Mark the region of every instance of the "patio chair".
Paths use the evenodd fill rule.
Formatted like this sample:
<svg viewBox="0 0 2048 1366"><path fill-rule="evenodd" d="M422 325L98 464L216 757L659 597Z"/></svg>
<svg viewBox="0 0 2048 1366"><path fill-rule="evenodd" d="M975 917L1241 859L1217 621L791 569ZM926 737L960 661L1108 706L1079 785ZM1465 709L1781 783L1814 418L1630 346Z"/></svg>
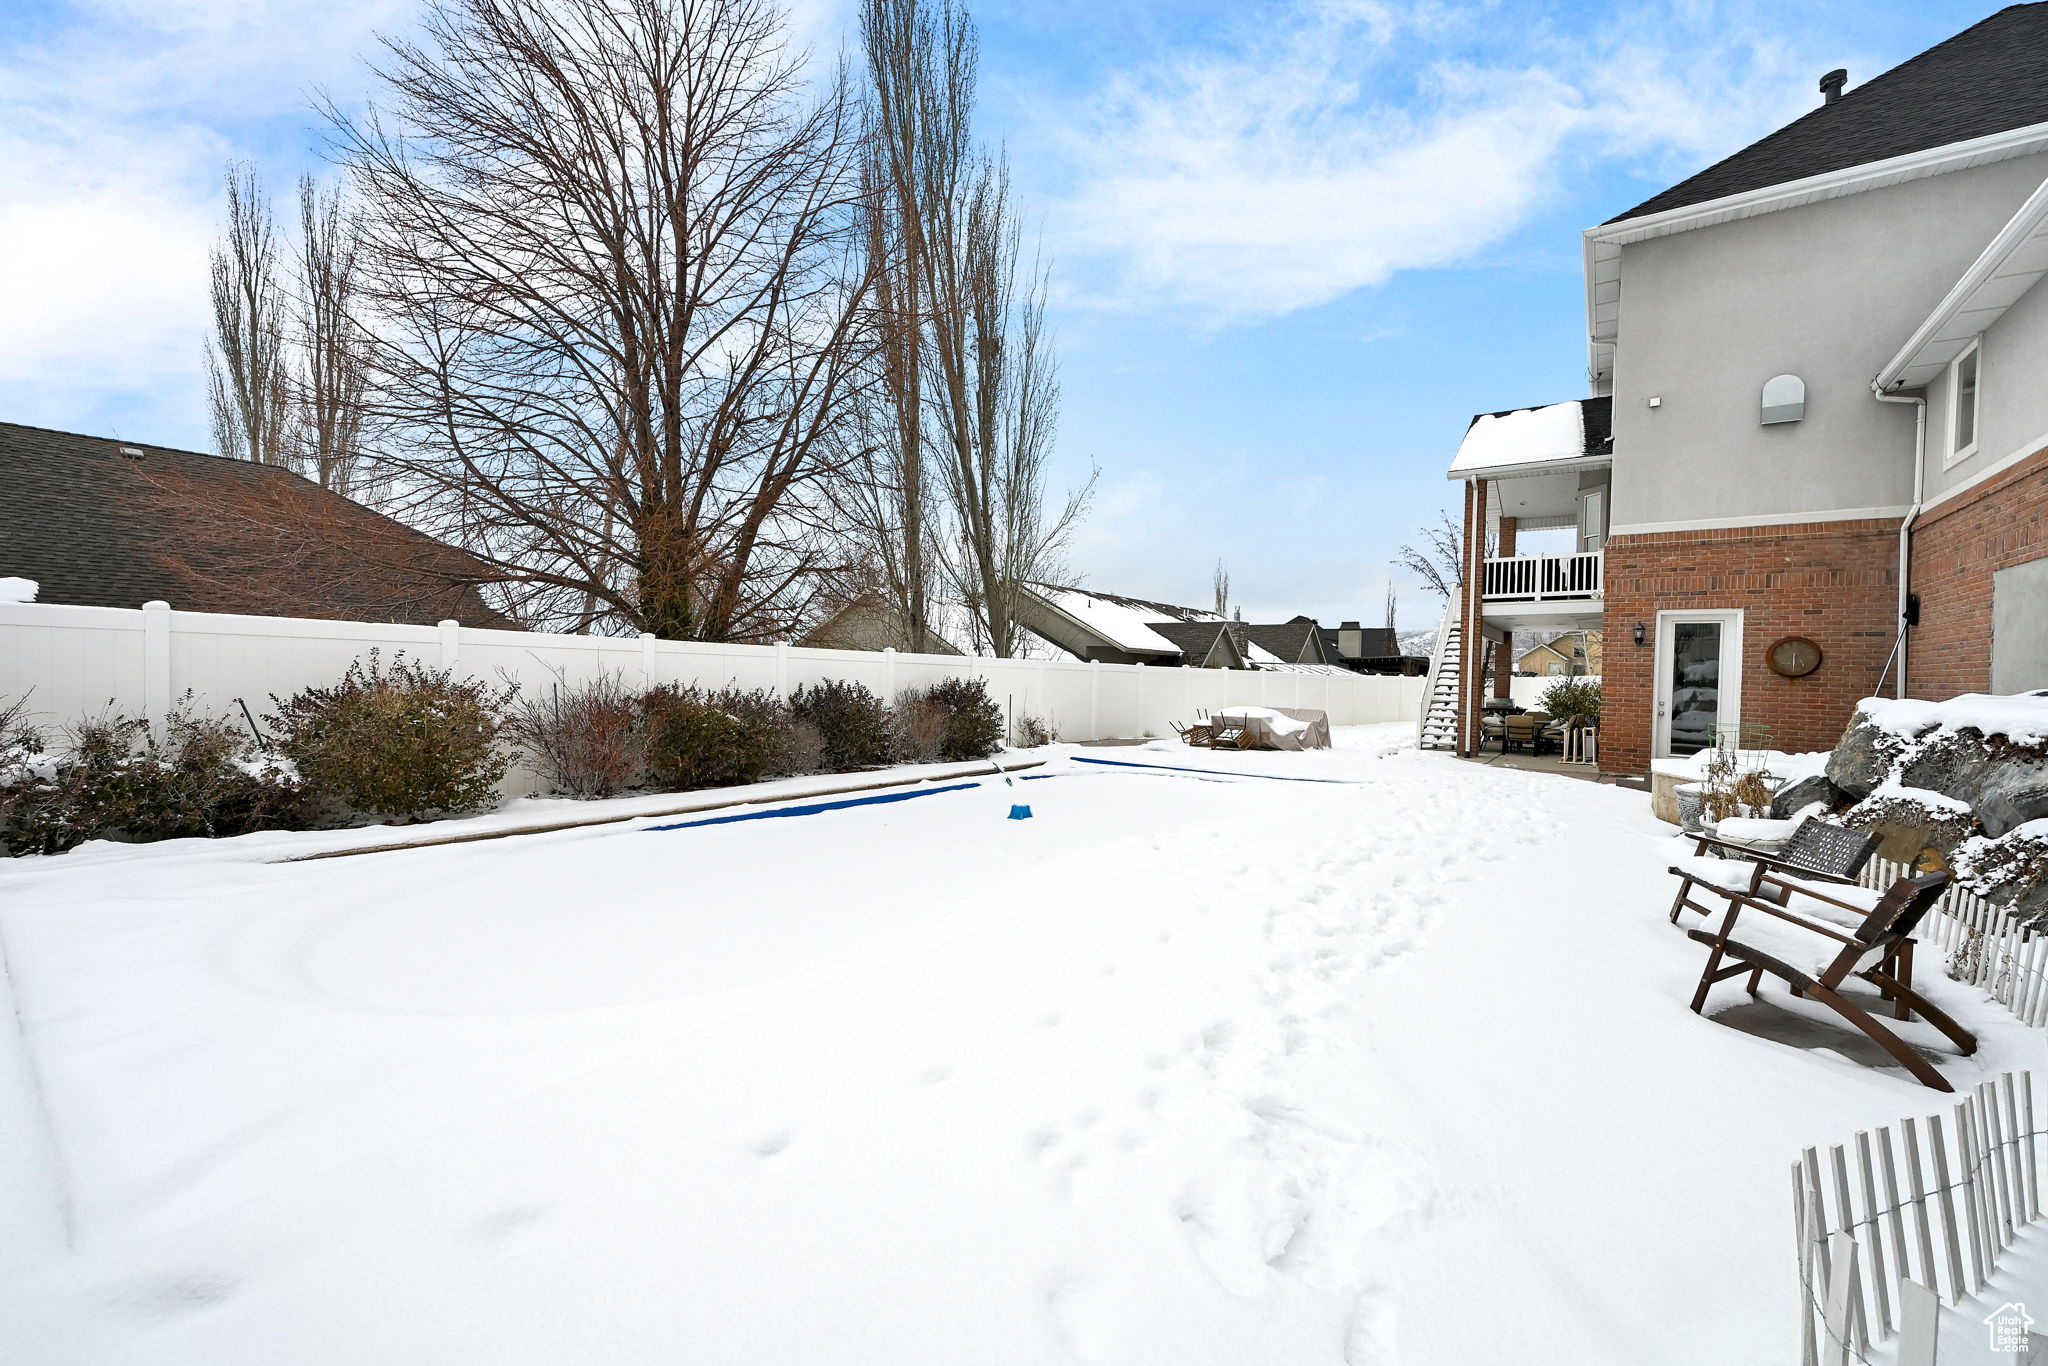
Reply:
<svg viewBox="0 0 2048 1366"><path fill-rule="evenodd" d="M1255 742L1256 738L1250 728L1240 724L1220 724L1215 727L1208 745L1213 749L1231 749L1242 750L1249 749Z"/></svg>
<svg viewBox="0 0 2048 1366"><path fill-rule="evenodd" d="M1539 752L1544 738L1543 729L1548 720L1532 712L1506 716L1503 720L1501 736L1502 754L1507 753L1518 747L1527 747L1532 754Z"/></svg>
<svg viewBox="0 0 2048 1366"><path fill-rule="evenodd" d="M1712 888L1726 903L1726 914L1717 928L1690 928L1687 935L1711 949L1690 1008L1701 1014L1710 988L1719 981L1747 974L1749 993L1755 995L1765 972L1783 979L1793 992L1827 1006L1885 1050L1925 1086L1946 1093L1954 1089L1927 1060L1869 1012L1838 991L1852 975L1876 986L1883 998L1893 1002L1896 1018L1908 1021L1915 1010L1968 1056L1976 1051L1976 1038L1911 988L1913 934L1948 886L1951 874L1941 871L1898 879L1852 927L1805 915L1740 891ZM1800 886L1799 894L1843 911L1857 912L1858 905ZM1738 917L1745 911L1752 913L1738 926Z"/></svg>
<svg viewBox="0 0 2048 1366"><path fill-rule="evenodd" d="M1876 834L1853 830L1810 816L1798 825L1783 849L1774 855L1704 835L1697 837L1694 855L1682 859L1668 870L1682 880L1670 910L1670 921L1677 924L1681 909L1710 913L1713 908L1688 899L1693 887L1707 884L1717 891L1736 890L1782 902L1790 890L1782 882L1783 876L1854 887L1856 879L1881 842Z"/></svg>
<svg viewBox="0 0 2048 1366"><path fill-rule="evenodd" d="M1171 722L1173 728L1180 739L1187 745L1196 746L1208 744L1212 737L1212 726L1206 722L1197 722L1184 727L1177 722Z"/></svg>

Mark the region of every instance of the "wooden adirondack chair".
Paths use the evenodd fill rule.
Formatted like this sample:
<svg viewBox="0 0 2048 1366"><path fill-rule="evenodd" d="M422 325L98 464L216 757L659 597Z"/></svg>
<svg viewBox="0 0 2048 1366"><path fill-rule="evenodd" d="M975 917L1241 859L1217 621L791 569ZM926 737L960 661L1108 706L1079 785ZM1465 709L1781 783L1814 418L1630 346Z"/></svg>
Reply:
<svg viewBox="0 0 2048 1366"><path fill-rule="evenodd" d="M1873 983L1903 1021L1916 1011L1967 1055L1976 1052L1976 1038L1911 988L1913 932L1946 889L1951 875L1944 871L1898 879L1853 928L1741 891L1701 884L1724 901L1727 911L1718 926L1688 929L1689 937L1710 947L1710 954L1690 1007L1701 1014L1710 988L1719 981L1747 974L1749 992L1754 996L1766 972L1787 982L1793 992L1824 1004L1883 1048L1925 1086L1948 1093L1954 1089L1931 1063L1870 1013L1838 991L1851 976ZM1858 912L1863 908L1800 884L1790 890L1841 911Z"/></svg>
<svg viewBox="0 0 2048 1366"><path fill-rule="evenodd" d="M1719 890L1739 890L1783 903L1788 892L1782 876L1852 886L1881 841L1872 833L1852 830L1811 816L1800 823L1783 849L1774 855L1706 836L1698 837L1694 854L1668 870L1682 880L1670 910L1670 921L1677 924L1681 910L1690 909L1708 915L1715 908L1688 899L1693 887L1704 884Z"/></svg>

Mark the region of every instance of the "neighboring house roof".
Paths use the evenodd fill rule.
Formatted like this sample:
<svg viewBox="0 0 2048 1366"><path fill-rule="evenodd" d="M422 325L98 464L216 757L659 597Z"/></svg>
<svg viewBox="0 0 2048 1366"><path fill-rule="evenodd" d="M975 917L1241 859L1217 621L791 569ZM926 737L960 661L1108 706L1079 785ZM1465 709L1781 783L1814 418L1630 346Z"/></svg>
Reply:
<svg viewBox="0 0 2048 1366"><path fill-rule="evenodd" d="M1397 632L1385 627L1355 627L1360 636L1360 649L1356 655L1347 655L1342 652L1339 628L1319 627L1328 660L1335 661L1342 659L1385 660L1403 657L1403 652Z"/></svg>
<svg viewBox="0 0 2048 1366"><path fill-rule="evenodd" d="M1181 653L1182 662L1197 667L1244 668L1249 661L1233 623L1219 619L1215 621L1178 621L1149 623L1150 630L1174 643Z"/></svg>
<svg viewBox="0 0 2048 1366"><path fill-rule="evenodd" d="M1335 657L1325 653L1318 624L1308 617L1297 617L1287 622L1271 625L1244 624L1240 629L1246 639L1272 656L1276 663L1328 663Z"/></svg>
<svg viewBox="0 0 2048 1366"><path fill-rule="evenodd" d="M475 585L492 577L486 566L468 554L340 496L286 469L141 443L0 423L0 572L37 581L40 602L130 608L161 599L182 610L421 624L452 618L467 625L517 629L484 603Z"/></svg>
<svg viewBox="0 0 2048 1366"><path fill-rule="evenodd" d="M1468 479L1506 470L1524 472L1581 460L1612 458L1611 396L1603 396L1474 416L1447 474L1450 479Z"/></svg>
<svg viewBox="0 0 2048 1366"><path fill-rule="evenodd" d="M931 627L926 629L921 646L913 638L904 612L880 593L872 590L859 593L795 642L802 647L856 650L880 650L886 648L957 656L965 653Z"/></svg>
<svg viewBox="0 0 2048 1366"><path fill-rule="evenodd" d="M1813 110L1788 125L1612 219L1616 223L2048 122L2048 4L2013 5Z"/></svg>
<svg viewBox="0 0 2048 1366"><path fill-rule="evenodd" d="M1130 654L1164 656L1182 653L1177 645L1152 629L1150 623L1166 620L1184 622L1222 622L1227 619L1212 612L1078 588L1043 584L1024 584L1025 595L1054 610L1069 627L1075 627L1107 646ZM1027 620L1026 625L1039 634L1048 636L1053 643L1078 654L1077 646Z"/></svg>

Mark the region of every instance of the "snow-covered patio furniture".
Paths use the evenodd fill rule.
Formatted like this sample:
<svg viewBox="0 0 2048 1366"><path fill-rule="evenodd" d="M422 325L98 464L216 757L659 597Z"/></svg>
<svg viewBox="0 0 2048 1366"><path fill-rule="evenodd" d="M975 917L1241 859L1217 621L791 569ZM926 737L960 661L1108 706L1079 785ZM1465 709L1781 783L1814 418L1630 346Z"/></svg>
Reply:
<svg viewBox="0 0 2048 1366"><path fill-rule="evenodd" d="M1735 891L1783 902L1789 892L1786 876L1851 887L1879 844L1878 836L1808 816L1796 827L1782 849L1773 853L1750 844L1704 835L1697 836L1694 853L1668 868L1681 881L1670 910L1670 921L1676 924L1681 910L1689 909L1709 915L1716 908L1693 901L1688 896L1694 887L1705 885L1720 893Z"/></svg>
<svg viewBox="0 0 2048 1366"><path fill-rule="evenodd" d="M1924 1085L1946 1093L1954 1089L1922 1055L1839 989L1852 975L1875 985L1902 1021L1916 1011L1967 1055L1976 1051L1976 1038L1911 988L1913 931L1947 888L1951 874L1941 871L1898 879L1851 928L1833 917L1862 910L1858 902L1827 895L1814 883L1793 878L1785 886L1798 897L1782 906L1742 891L1700 884L1723 900L1727 911L1717 927L1688 929L1689 937L1711 948L1690 1008L1701 1014L1712 984L1747 974L1749 993L1755 995L1765 972L1786 981L1794 993L1827 1006L1885 1050ZM1813 902L1827 914L1801 914Z"/></svg>
<svg viewBox="0 0 2048 1366"><path fill-rule="evenodd" d="M1217 728L1215 747L1256 748L1283 750L1327 749L1332 747L1327 713L1319 709L1267 707L1243 707L1219 711L1213 719ZM1242 744L1234 734L1227 745L1223 741L1226 731L1236 731L1249 738Z"/></svg>

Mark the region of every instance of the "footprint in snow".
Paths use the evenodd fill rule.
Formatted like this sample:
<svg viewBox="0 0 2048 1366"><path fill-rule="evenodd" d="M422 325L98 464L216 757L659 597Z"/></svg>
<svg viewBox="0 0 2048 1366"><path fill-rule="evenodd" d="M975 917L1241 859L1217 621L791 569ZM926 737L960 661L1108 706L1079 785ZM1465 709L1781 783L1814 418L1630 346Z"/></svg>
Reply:
<svg viewBox="0 0 2048 1366"><path fill-rule="evenodd" d="M1343 1347L1344 1366L1394 1366L1398 1359L1396 1353L1396 1300L1385 1286L1374 1284L1365 1287L1359 1292L1348 1319Z"/></svg>
<svg viewBox="0 0 2048 1366"><path fill-rule="evenodd" d="M478 1245L504 1254L519 1251L529 1242L537 1226L544 1217L544 1211L538 1206L523 1204L496 1211L475 1221L468 1230L469 1240Z"/></svg>
<svg viewBox="0 0 2048 1366"><path fill-rule="evenodd" d="M160 1320L194 1315L217 1307L227 1301L239 1286L235 1279L212 1273L188 1273L184 1275L136 1286L118 1296L115 1304L140 1318Z"/></svg>
<svg viewBox="0 0 2048 1366"><path fill-rule="evenodd" d="M1086 1278L1061 1270L1049 1279L1045 1302L1055 1339L1068 1355L1085 1362L1106 1360L1106 1328L1114 1311L1096 1286Z"/></svg>
<svg viewBox="0 0 2048 1366"><path fill-rule="evenodd" d="M786 1132L782 1132L769 1135L752 1144L750 1150L768 1166L778 1167L786 1163L786 1155L794 1136Z"/></svg>

